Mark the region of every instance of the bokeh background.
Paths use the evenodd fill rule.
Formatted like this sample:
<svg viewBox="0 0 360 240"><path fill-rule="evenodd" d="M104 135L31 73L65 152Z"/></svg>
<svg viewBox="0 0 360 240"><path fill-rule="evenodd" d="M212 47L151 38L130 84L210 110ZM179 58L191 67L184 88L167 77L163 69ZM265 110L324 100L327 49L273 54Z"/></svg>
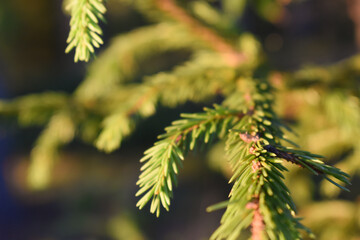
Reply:
<svg viewBox="0 0 360 240"><path fill-rule="evenodd" d="M30 152L41 128L19 128L16 122L8 122L0 124L0 240L95 240L188 239L207 239L218 225L222 212L207 213L206 208L210 205L225 199L230 189L227 183L226 169L219 169L216 159L221 159L223 154L217 147L205 153L194 153L187 158L176 189L170 212L157 219L146 210L140 211L135 207L136 201L135 194L140 165L139 160L144 150L152 145L165 126L178 117L181 112L201 111L202 105L189 103L174 109L162 108L152 117L142 122L135 132L127 139L119 150L111 154L100 153L90 145L75 141L64 149L52 175L53 183L50 188L42 191L32 191L27 188L26 176ZM73 62L73 55L65 53L69 17L62 11L62 0L0 0L0 96L4 99L10 99L27 94L48 91L72 92L84 78L87 64ZM331 64L357 54L360 44L359 1L329 0L308 0L298 1L284 0L284 11L279 15L260 14L251 8L246 8L243 16L238 18L238 27L255 35L261 43L273 68L283 71L293 71L305 66ZM320 239L360 239L360 201L359 176L352 179L351 193L341 193L323 186L319 178L310 178L304 170L297 170L290 165L292 171L287 180L305 223L317 233ZM333 165L353 154L354 150L345 146L337 151L328 150L337 144L338 132L318 131L317 127L327 125L326 118L314 123L311 117L316 115L316 108L298 109L305 97L314 102L322 96L311 90L289 96L280 91L278 109L295 118L301 118L301 124L293 120L294 128L305 129L304 137L295 137L305 149L317 151L327 156ZM150 23L133 9L115 0L108 0L107 24L103 24L105 48L113 36ZM145 74L160 70L167 70L188 57L188 52L166 53L153 59L140 70ZM359 160L352 160L351 168L359 169ZM352 141L358 141L360 135L352 135ZM290 99L285 105L280 99Z"/></svg>

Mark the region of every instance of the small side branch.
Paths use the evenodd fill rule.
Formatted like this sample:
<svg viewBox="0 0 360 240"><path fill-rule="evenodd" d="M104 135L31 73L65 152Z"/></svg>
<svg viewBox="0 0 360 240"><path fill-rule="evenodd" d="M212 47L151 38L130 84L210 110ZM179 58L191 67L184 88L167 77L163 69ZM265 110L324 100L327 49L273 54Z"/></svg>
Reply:
<svg viewBox="0 0 360 240"><path fill-rule="evenodd" d="M266 145L265 147L264 145L264 149L275 154L276 154L276 156L294 164L299 165L301 167L303 166L300 163L298 158L293 154L280 150L275 147L271 145Z"/></svg>
<svg viewBox="0 0 360 240"><path fill-rule="evenodd" d="M274 153L278 157L283 159L294 164L299 165L297 166L304 168L304 167L311 168L308 170L312 170L315 174L319 175L320 174L324 174L324 172L320 169L310 164L306 164L305 162L300 160L299 157L292 153L287 152L282 150L280 150L275 147L271 145L267 145L263 148L270 152Z"/></svg>

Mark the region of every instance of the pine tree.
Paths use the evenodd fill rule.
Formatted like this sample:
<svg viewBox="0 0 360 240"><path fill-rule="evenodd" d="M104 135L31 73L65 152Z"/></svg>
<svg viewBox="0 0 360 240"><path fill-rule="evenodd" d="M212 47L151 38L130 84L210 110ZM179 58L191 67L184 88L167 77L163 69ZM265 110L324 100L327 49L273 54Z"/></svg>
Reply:
<svg viewBox="0 0 360 240"><path fill-rule="evenodd" d="M123 5L129 5L155 23L115 37L96 59L91 62L86 77L73 94L51 92L20 97L12 101L1 101L0 114L17 118L21 126L45 126L31 153L31 163L28 173L29 185L36 190L46 188L50 183L52 170L58 151L76 137L95 146L98 150L109 153L119 148L123 140L133 132L139 122L154 114L159 106L175 107L189 101L205 105L213 101L213 107L205 107L201 113L184 113L165 130L151 148L145 151L138 183L139 189L136 194L139 198L137 206L141 209L150 204L150 212L159 217L162 209L169 211L174 189L188 152L211 145L215 142L223 142L227 160L219 163L222 167L228 164L233 172L228 182L233 185L227 200L209 207L209 211L225 208L220 225L214 232L210 239L238 239L243 229L251 229L252 239L302 239L302 229L312 236L311 230L302 225L290 192L284 181L287 162L325 179L340 189L348 191L349 178L358 172L360 168L353 158L343 166L350 175L321 161L322 156L303 150L286 136L293 131L274 108L275 98L292 91L306 92L317 87L324 89L325 117L329 117L343 134L344 142L351 133L360 136L359 128L360 112L358 99L359 91L355 81L341 82L345 78L351 79L360 73L358 56L328 67L307 67L295 72L279 73L265 67L266 61L260 44L253 35L236 31L236 19L248 4L270 21L274 20L283 7L280 2L271 0L255 1L253 5L245 1L223 0L221 9L205 1L144 0L130 1L122 0ZM67 0L65 9L71 15L67 52L74 50L74 61L89 61L103 42L100 22L105 22L106 2L102 0ZM136 82L138 63L150 58L157 54L186 49L192 53L190 58L170 71L144 76L142 82ZM348 142L357 157L360 153L360 143ZM337 191L323 183L326 193L335 195ZM314 116L322 113L313 109ZM337 91L329 91L335 87ZM221 103L216 101L220 97Z"/></svg>

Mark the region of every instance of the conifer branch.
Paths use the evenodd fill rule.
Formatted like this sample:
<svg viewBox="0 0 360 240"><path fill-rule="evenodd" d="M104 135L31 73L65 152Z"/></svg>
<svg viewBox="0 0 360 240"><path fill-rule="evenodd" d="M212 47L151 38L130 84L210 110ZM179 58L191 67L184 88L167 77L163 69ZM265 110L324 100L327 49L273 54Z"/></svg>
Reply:
<svg viewBox="0 0 360 240"><path fill-rule="evenodd" d="M300 225L292 213L296 209L288 191L281 178L283 178L281 171L285 170L281 165L267 155L265 151L261 148L263 139L255 138L251 141L247 138L241 137L238 131L232 131L229 135L226 143L227 154L233 170L233 175L229 182L235 182L229 195L230 199L228 203L226 211L221 220L221 225L212 235L211 239L237 239L242 229L246 228L250 226L253 233L253 239L266 239L265 235L270 239L295 239L300 236L295 227ZM249 123L252 116L246 116L234 127L237 129L245 129Z"/></svg>
<svg viewBox="0 0 360 240"><path fill-rule="evenodd" d="M304 66L298 70L291 72L287 72L281 73L277 72L274 76L274 84L284 86L290 89L309 88L307 87L321 86L326 87L330 89L336 89L340 88L347 89L351 89L356 88L356 83L355 79L360 76L360 55L357 54L349 58L327 65L314 65Z"/></svg>
<svg viewBox="0 0 360 240"><path fill-rule="evenodd" d="M205 113L191 114L182 114L183 119L173 122L171 126L166 128L166 133L158 137L162 140L155 143L153 147L145 151L145 155L140 161L145 163L141 169L142 172L137 183L140 188L136 195L137 196L143 195L136 205L141 209L152 199L150 211L159 217L161 204L168 211L172 194L173 185L177 184L176 176L180 167L182 167L182 161L185 155L189 150L193 150L199 142L208 143L216 136L223 137L236 120L244 116L237 111L232 111L217 105L214 109L205 109Z"/></svg>
<svg viewBox="0 0 360 240"><path fill-rule="evenodd" d="M151 116L155 111L156 107L155 106L158 100L158 92L153 88L146 86L140 85L139 87L131 89L127 89L129 92L120 100L122 104L116 108L111 112L107 115L103 121L103 127L98 137L95 142L96 147L99 149L109 153L120 147L122 140L126 137L132 132L135 125L140 116L142 118Z"/></svg>
<svg viewBox="0 0 360 240"><path fill-rule="evenodd" d="M69 96L63 93L47 92L48 93L36 94L31 94L26 96L20 97L13 101L0 101L0 114L3 116L16 117L20 125L25 126L34 126L47 124L53 115L60 111L69 104Z"/></svg>
<svg viewBox="0 0 360 240"><path fill-rule="evenodd" d="M307 169L316 175L322 175L329 181L340 188L346 191L350 191L346 188L334 182L326 176L328 174L347 184L351 184L348 179L350 176L339 169L335 167L329 166L325 164L317 158L323 158L322 156L314 154L304 151L287 148L280 146L277 148L271 145L267 145L263 147L269 152L274 153L278 157Z"/></svg>
<svg viewBox="0 0 360 240"><path fill-rule="evenodd" d="M233 173L228 182L233 184L227 200L211 208L227 207L218 228L210 238L214 240L236 240L244 229L250 228L253 240L301 239L300 229L307 230L296 216L296 209L289 190L283 181L284 161L290 162L308 170L315 175L319 175L340 188L346 190L341 184L350 184L347 174L320 161L321 156L284 146L283 141L291 142L284 137L283 129L289 130L277 116L272 108L274 99L272 89L266 81L253 79L253 75L263 74L255 69L261 59L257 42L244 33L240 38L240 47L236 48L222 36L204 25L176 4L177 0L145 0L134 3L148 16L154 13L160 15L161 24L144 27L116 37L109 47L91 66L85 80L76 91L73 99L64 94L31 95L13 102L0 102L0 113L17 117L22 125L47 124L31 153L28 179L33 188L41 189L48 185L59 148L74 139L76 128L74 119L75 113L83 124L93 117L96 121L91 140L98 149L110 152L118 148L125 137L131 134L138 120L154 114L158 104L173 107L187 101L202 102L220 95L226 99L221 104L200 113L182 114L181 119L173 122L155 144L144 153L144 157L140 160L143 164L137 185L139 189L135 196L141 197L136 206L142 209L150 202L150 212L159 216L161 208L169 210L174 187L185 156L189 151L211 144L215 138L226 139L226 154ZM105 7L104 0L67 0L67 9L71 12L70 31L65 52L75 49L75 61L88 61L96 48L103 44L99 22L104 20ZM358 76L360 72L359 55L350 60L333 66L308 68L285 76L296 80L288 84L290 87L309 86L319 82L326 87L341 86L339 78ZM190 50L193 55L191 60L171 71L144 77L145 73L138 70L140 65L153 56L166 51ZM358 114L346 118L352 119L351 127L357 124ZM129 83L139 77L143 78L142 83ZM167 24L169 17L176 21Z"/></svg>
<svg viewBox="0 0 360 240"><path fill-rule="evenodd" d="M245 115L230 131L227 137L226 149L233 175L229 181L234 184L229 196L226 210L221 220L221 225L210 238L215 240L226 239L236 239L244 228L251 227L252 239L297 239L301 237L298 229L309 230L300 224L299 220L295 216L295 206L288 190L282 180L284 177L282 172L287 170L281 163L283 159L307 168L316 174L320 173L330 175L345 183L350 183L347 179L348 175L336 168L328 166L316 159L320 156L303 151L282 147L281 142L284 138L281 128L282 124L271 108L272 102L271 94L264 94L270 91L266 83L254 80L254 82L247 81L246 90L242 94L242 100L234 101L235 95L229 97L231 101L225 100L225 104L243 104L250 114ZM342 187L330 179L325 176L328 180L333 182L337 187Z"/></svg>
<svg viewBox="0 0 360 240"><path fill-rule="evenodd" d="M73 138L75 134L75 127L73 121L67 112L63 111L53 115L50 120L47 126L43 131L39 137L36 144L31 153L31 160L28 172L28 182L31 188L39 190L39 189L43 189L49 185L51 179L51 175L55 162L58 153L58 149L62 146L70 142Z"/></svg>
<svg viewBox="0 0 360 240"><path fill-rule="evenodd" d="M234 81L235 75L233 70L223 66L219 63L215 67L212 59L217 57L208 53L197 57L168 73L162 73L145 78L145 83L137 85L125 86L117 90L116 94L110 94L110 96L118 96L117 99L105 99L105 102L100 102L99 106L115 104L116 108L112 110L103 121L103 128L95 144L98 149L110 152L116 149L120 146L122 140L131 133L139 118L147 117L151 115L155 112L157 103L167 106L175 106L190 100L195 102L204 101L218 93L229 92L228 84Z"/></svg>
<svg viewBox="0 0 360 240"><path fill-rule="evenodd" d="M228 43L221 37L200 23L188 14L173 1L175 0L155 0L156 6L170 17L174 19L180 23L186 25L197 37L201 39L205 42L214 50L220 53L229 66L233 66L234 67L239 65L246 61L246 56L242 53L236 50Z"/></svg>
<svg viewBox="0 0 360 240"><path fill-rule="evenodd" d="M193 38L177 24L171 23L160 23L160 24L143 27L128 33L115 37L112 41L107 49L99 55L97 59L91 63L87 76L80 86L76 89L75 96L77 99L90 107L94 105L99 99L112 95L114 90L124 86L122 84L127 83L133 80L134 76L137 72L139 63L147 59L153 55L169 51L183 49L188 49L193 50L196 45Z"/></svg>
<svg viewBox="0 0 360 240"><path fill-rule="evenodd" d="M70 52L75 47L75 51L74 62L83 61L88 62L90 55L94 53L94 48L98 48L103 42L100 36L102 35L102 31L99 25L99 21L105 21L103 16L106 11L103 0L70 0L66 8L71 14L70 26L70 30L69 35L67 41L68 45L65 51L66 53Z"/></svg>

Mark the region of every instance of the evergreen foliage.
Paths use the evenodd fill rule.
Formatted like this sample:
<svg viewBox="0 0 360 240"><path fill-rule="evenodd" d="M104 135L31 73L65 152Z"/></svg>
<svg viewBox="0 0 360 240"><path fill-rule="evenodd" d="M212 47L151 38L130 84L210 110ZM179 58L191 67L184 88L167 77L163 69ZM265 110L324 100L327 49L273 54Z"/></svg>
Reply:
<svg viewBox="0 0 360 240"><path fill-rule="evenodd" d="M205 113L193 114L182 114L183 119L173 122L172 126L165 129L166 133L158 137L162 140L155 143L154 146L145 152L145 156L139 161L146 162L141 169L143 171L139 178L138 184L140 188L136 195L144 194L137 204L140 209L144 207L148 201L152 198L150 211L159 216L161 204L167 210L169 210L170 200L172 196L173 185L177 185L176 175L182 166L182 160L184 160L184 154L194 149L197 143L208 144L215 136L224 137L228 128L235 123L239 113L236 111L231 111L216 105L214 109L205 109Z"/></svg>
<svg viewBox="0 0 360 240"><path fill-rule="evenodd" d="M286 136L285 132L292 131L274 111L274 102L279 93L274 92L272 72L259 73L263 66L263 57L258 41L248 33L226 35L233 28L235 16L243 11L246 1L223 0L225 7L221 10L204 1L197 1L188 5L190 14L171 0L143 0L132 3L123 1L158 23L117 36L89 67L87 76L73 94L49 93L31 95L0 103L0 113L18 119L20 126L41 125L46 126L32 150L28 177L30 186L36 189L43 189L49 185L51 173L58 150L76 137L92 144L98 149L109 153L119 148L123 140L132 133L139 121L155 114L159 105L173 107L189 101L205 104L220 97L223 101L199 113L182 114L180 119L172 123L140 160L143 164L137 185L139 189L135 196L141 197L136 205L141 209L150 203L150 212L159 216L161 207L168 211L177 179L187 153L197 148L201 149L220 139L226 142L225 150L228 161L232 172L229 182L233 185L228 200L210 207L209 211L226 208L219 227L210 239L237 239L244 229L251 228L252 239L302 239L301 230L311 231L301 224L290 191L284 182L285 162L289 162L325 179L341 189L348 191L345 185L349 183L350 175L319 160L322 156L302 150ZM338 86L339 93L325 93L325 115L330 117L345 135L357 128L359 132L359 101L342 93L349 87L339 81L345 73L359 72L358 57L345 62L328 68L309 67L296 72L283 74L281 87L287 91L305 91L313 86L324 85L326 89ZM104 20L105 6L103 0L69 0L67 7L71 15L67 52L75 48L75 61L88 61L95 48L102 44L100 22ZM159 53L186 50L192 53L189 59L172 70L142 77L142 82L133 81L139 74L141 64ZM278 1L256 1L252 6L267 19L273 21L281 6ZM356 154L360 156L360 144L351 142ZM358 163L355 168L345 168L352 175L360 169ZM269 16L264 9L270 5L275 9Z"/></svg>
<svg viewBox="0 0 360 240"><path fill-rule="evenodd" d="M104 21L103 14L107 11L102 0L72 0L68 2L66 8L71 14L70 25L71 29L67 40L68 46L65 51L66 53L70 52L75 47L75 52L74 61L88 61L90 57L90 54L94 53L94 47L98 49L103 42L100 36L102 35L102 31L99 25L99 20Z"/></svg>

